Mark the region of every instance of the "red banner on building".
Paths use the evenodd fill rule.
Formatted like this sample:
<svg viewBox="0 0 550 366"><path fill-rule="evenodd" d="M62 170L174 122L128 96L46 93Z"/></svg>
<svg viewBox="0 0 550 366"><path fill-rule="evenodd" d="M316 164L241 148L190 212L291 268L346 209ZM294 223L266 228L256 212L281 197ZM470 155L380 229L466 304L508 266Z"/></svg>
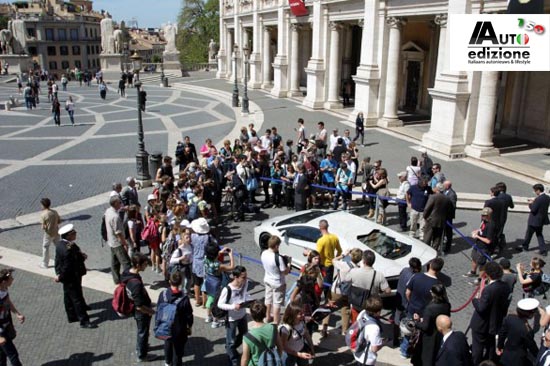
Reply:
<svg viewBox="0 0 550 366"><path fill-rule="evenodd" d="M296 16L297 17L303 16L307 16L308 15L308 11L306 6L304 0L289 0L289 4L292 14Z"/></svg>

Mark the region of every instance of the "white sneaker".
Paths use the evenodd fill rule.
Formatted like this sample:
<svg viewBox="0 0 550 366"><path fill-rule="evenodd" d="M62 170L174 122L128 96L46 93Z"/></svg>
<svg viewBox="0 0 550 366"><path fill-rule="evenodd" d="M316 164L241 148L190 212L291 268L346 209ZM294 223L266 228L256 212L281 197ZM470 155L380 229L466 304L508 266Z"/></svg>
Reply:
<svg viewBox="0 0 550 366"><path fill-rule="evenodd" d="M213 317L211 316L207 316L209 317L205 318L205 323L211 323L213 321Z"/></svg>
<svg viewBox="0 0 550 366"><path fill-rule="evenodd" d="M43 269L47 269L48 267L46 264L42 263L40 263L39 267Z"/></svg>
<svg viewBox="0 0 550 366"><path fill-rule="evenodd" d="M214 320L211 325L211 328L215 329L221 327L223 324L223 322L219 322Z"/></svg>

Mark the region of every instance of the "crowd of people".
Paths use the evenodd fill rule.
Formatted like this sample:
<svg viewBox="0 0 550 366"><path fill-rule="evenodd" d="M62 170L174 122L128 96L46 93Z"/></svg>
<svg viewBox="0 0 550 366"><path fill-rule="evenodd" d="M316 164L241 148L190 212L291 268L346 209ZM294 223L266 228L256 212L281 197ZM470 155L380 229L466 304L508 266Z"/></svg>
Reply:
<svg viewBox="0 0 550 366"><path fill-rule="evenodd" d="M176 146L175 161L167 155L154 177L155 187L142 207L134 176L113 184L101 230L111 254L111 271L114 284L125 286L134 305L133 316L136 323L136 355L139 362L156 359L149 353L148 340L155 309L140 274L149 266L170 284L156 302L157 309L164 303L175 304L176 324L164 347L165 365L181 365L185 345L194 325L192 299L196 308L203 307L207 313L205 321L213 328L225 327L226 352L231 366L256 366L267 348L286 365L305 365L315 358L316 348L311 335L316 332L326 338L334 311L341 314L341 334L346 335L359 321L366 347L353 350L358 365L375 365L377 352L385 345L380 324L384 299L392 292L387 280L374 266L376 256L373 251L356 248L344 251L325 219L319 222L320 237L315 249L303 252L307 259L293 288L287 288L286 277L292 268L292 259L279 254L281 239L273 235L261 257L264 273L265 295L263 301L253 301L248 291L247 269L236 263L232 249L221 244L218 231L226 208L234 221L246 220L246 214L270 207L285 207L298 211L313 207L349 210L353 187L360 184L363 195L352 203L367 206L367 218L386 224L390 181L381 160L361 159L355 140L364 138L363 120L360 114L355 139L347 129L341 136L336 128L329 135L323 122L317 123L317 133L307 135L302 118L298 120L295 139L283 140L274 126L259 137L252 124L242 129L238 140L225 140L219 151L209 138L199 149L187 136ZM434 163L425 150L419 159L413 156L403 171L397 174L399 185L396 198L400 229L436 248L443 255L430 261L424 272L419 259L412 257L397 282L397 303L390 321L402 325L401 355L415 365L487 365L488 361L509 365L520 363L545 365L550 337L541 344L539 356L534 336L540 327L547 329L550 317L534 297L545 293L542 272L545 262L541 257L533 258L529 272L521 265L514 274L508 260L495 261L506 245L504 233L508 209L515 205L503 182L496 183L482 211L479 229L472 232L472 268L465 276L474 278L479 290L472 302L474 310L470 324L472 333L471 352L464 333L452 330L451 309L443 276L444 255L452 250L452 224L457 206L457 196L440 163ZM76 243L76 229L71 223L63 226L49 199L43 199L41 221L44 234L42 267L49 267L49 246L56 244L55 271L57 281L63 284L65 308L69 322L79 322L83 329L96 327L89 319L81 281L86 272L86 256ZM532 186L537 197L531 202L527 232L521 250L528 249L533 234L538 235L540 256L547 255L541 228L547 224L550 200L541 184ZM508 314L515 281L522 285L526 298L518 302L515 314ZM17 352L12 343L4 341L0 349L17 366ZM10 284L11 272L0 272L0 299ZM20 321L25 319L11 304L6 309L17 314ZM247 308L253 321L248 327ZM534 323L530 320L537 314L541 317ZM256 200L261 191L264 200Z"/></svg>

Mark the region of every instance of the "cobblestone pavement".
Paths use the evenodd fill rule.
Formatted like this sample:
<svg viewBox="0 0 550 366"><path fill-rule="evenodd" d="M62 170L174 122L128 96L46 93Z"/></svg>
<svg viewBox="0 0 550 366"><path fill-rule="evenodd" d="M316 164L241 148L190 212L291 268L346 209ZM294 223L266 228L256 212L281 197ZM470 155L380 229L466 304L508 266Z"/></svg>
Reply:
<svg viewBox="0 0 550 366"><path fill-rule="evenodd" d="M114 92L110 91L107 102L101 103L95 89L79 88L70 84L70 92L78 95L77 110L77 127L53 127L47 108L29 112L20 109L12 114L0 113L0 194L3 204L0 208L0 219L13 219L17 215L38 211L40 197L49 196L56 207L108 191L113 180L121 180L135 171L133 155L136 147L133 89L128 90L128 99L115 98ZM92 308L92 320L100 326L95 330L82 330L76 325L66 323L63 308L61 287L50 279L24 271L17 271L15 283L11 291L13 299L29 320L20 327L16 343L25 365L130 365L134 363L135 325L131 319L119 320L110 310L111 294L85 289L85 295ZM174 151L169 142L177 140L182 133L189 134L198 146L207 135L218 141L232 130L236 117L227 103L221 103L214 92L204 93L205 86L228 92L232 87L227 83L210 79L213 75L204 73L184 80L187 85L196 86L195 94L178 85L168 90L146 85L149 103L145 118L147 150ZM263 111L265 119L262 129L278 125L284 138L293 137L294 121L301 115L307 120L310 131L314 126L313 121L322 120L330 127L335 125L343 130L342 117L333 114L306 111L292 101L274 99L261 92L250 92L251 97ZM62 217L76 225L78 232L78 242L89 257L87 264L91 272L109 272L109 250L99 244L99 221L107 204L99 203ZM462 162L443 161L444 170L460 192L484 193L495 181L506 180L512 195L531 196L530 187L521 181ZM192 339L187 347L186 365L225 365L223 329L212 330L198 317ZM390 172L390 178L405 166L409 156L417 151L413 143L401 140L373 129L368 129L367 143L371 145L360 152L383 159ZM252 239L253 227L269 216L285 214L287 210L269 209L254 216L249 215L244 223L227 222L220 226L221 242L249 256L259 258L259 252ZM448 292L455 309L468 299L474 288L461 275L469 269L469 246L460 240L456 240L451 254L445 258L445 272L452 282ZM0 231L0 256L4 247L36 255L41 254L41 231L39 225L32 223ZM516 254L511 250L523 237L527 215L509 214L506 232L510 248L505 254L514 264L520 261L526 264L534 252ZM479 212L460 209L454 222L463 233L470 233L479 224ZM263 294L263 270L255 264L243 261L249 272L253 295L258 298ZM317 365L346 363L350 358L324 349L316 361ZM453 315L456 328L465 331L472 313L471 305ZM159 276L149 270L144 275L145 281L156 287L162 286ZM397 219L395 207L389 207L388 224L396 229ZM150 337L154 354L162 354L160 342ZM1 85L0 98L14 91ZM514 300L521 298L520 288L516 288ZM203 124L220 123L213 126L198 125L199 119ZM362 209L352 208L358 215L363 213ZM142 190L139 195L143 199L147 192ZM167 112L173 124L167 121Z"/></svg>

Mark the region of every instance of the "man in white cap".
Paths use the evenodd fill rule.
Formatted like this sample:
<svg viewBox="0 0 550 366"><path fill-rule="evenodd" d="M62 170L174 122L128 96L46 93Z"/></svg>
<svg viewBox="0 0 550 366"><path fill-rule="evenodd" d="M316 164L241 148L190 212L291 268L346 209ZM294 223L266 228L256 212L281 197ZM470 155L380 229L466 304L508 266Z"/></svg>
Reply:
<svg viewBox="0 0 550 366"><path fill-rule="evenodd" d="M87 312L88 307L83 297L82 284L82 278L86 273L86 268L84 262L87 258L87 255L83 253L75 242L76 238L76 231L71 223L59 228L58 234L62 237L56 247L55 270L56 276L54 281L63 283L64 301L65 309L69 322L73 322L80 321L80 328L96 328L96 325L91 324Z"/></svg>

